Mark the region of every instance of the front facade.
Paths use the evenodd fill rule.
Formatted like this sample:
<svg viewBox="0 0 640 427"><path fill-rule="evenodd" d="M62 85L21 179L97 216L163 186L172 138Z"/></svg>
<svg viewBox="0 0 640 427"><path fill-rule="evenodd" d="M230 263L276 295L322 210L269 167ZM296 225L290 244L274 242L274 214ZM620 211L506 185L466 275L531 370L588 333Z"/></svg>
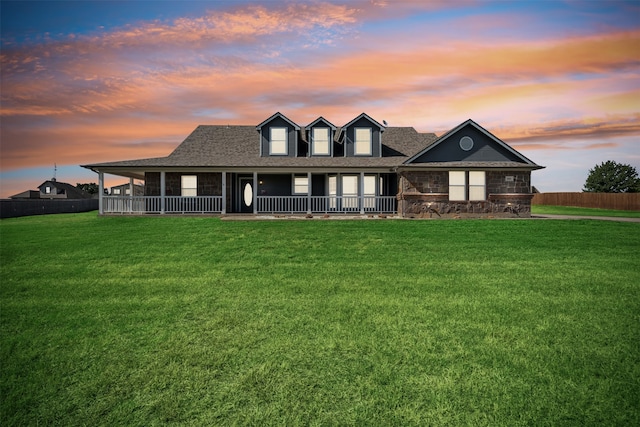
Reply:
<svg viewBox="0 0 640 427"><path fill-rule="evenodd" d="M493 216L526 216L530 215L531 171L541 168L471 120L467 121L439 138L435 134L421 133L410 127L387 127L364 113L339 128L322 116L305 126L295 123L279 112L256 126L200 125L168 157L83 165L99 174L101 214L133 213L284 214L388 214L406 217ZM131 189L134 179L144 181L144 194L104 195L104 174L129 177Z"/></svg>

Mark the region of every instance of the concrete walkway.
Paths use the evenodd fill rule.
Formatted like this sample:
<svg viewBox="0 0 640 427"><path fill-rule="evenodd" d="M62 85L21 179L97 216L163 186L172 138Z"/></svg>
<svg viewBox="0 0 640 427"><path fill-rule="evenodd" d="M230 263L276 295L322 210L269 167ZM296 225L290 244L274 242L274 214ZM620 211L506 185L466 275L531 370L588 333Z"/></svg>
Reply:
<svg viewBox="0 0 640 427"><path fill-rule="evenodd" d="M582 219L599 220L611 221L628 222L640 222L640 218L617 217L595 216L586 216L564 215L538 214L532 214L531 217L533 219L557 219L578 220Z"/></svg>

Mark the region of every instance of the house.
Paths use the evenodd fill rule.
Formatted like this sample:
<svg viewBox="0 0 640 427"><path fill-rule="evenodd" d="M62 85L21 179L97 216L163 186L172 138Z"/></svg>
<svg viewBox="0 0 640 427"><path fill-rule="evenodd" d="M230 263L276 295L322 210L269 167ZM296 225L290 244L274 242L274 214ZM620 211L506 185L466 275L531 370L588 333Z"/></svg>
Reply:
<svg viewBox="0 0 640 427"><path fill-rule="evenodd" d="M100 195L100 213L184 213L321 214L344 213L362 214L381 213L405 217L494 216L530 216L531 171L542 168L518 152L472 120L468 120L438 138L433 133L420 133L411 127L388 127L363 113L339 128L322 116L303 127L278 112L256 126L200 125L167 157L83 165L99 174ZM120 176L144 181L144 195L103 195L104 173Z"/></svg>
<svg viewBox="0 0 640 427"><path fill-rule="evenodd" d="M8 197L12 199L90 199L94 196L70 184L57 181L56 178L51 178L53 179L44 182L38 187L38 191L30 190Z"/></svg>
<svg viewBox="0 0 640 427"><path fill-rule="evenodd" d="M126 183L115 186L110 187L110 194L115 196L124 195L128 196L132 194L131 190L133 186L133 196L144 196L144 185L134 184L132 187L131 183Z"/></svg>

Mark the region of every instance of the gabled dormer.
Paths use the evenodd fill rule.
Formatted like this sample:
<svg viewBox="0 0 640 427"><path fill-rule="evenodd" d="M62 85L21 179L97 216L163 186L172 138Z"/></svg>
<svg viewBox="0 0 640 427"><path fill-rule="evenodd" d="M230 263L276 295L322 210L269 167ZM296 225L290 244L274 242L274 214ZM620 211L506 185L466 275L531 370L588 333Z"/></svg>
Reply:
<svg viewBox="0 0 640 427"><path fill-rule="evenodd" d="M322 157L329 157L333 156L334 150L333 143L336 130L336 126L331 123L322 117L320 117L313 122L305 127L306 139L309 144L309 155L313 157L321 156Z"/></svg>
<svg viewBox="0 0 640 427"><path fill-rule="evenodd" d="M277 156L292 157L297 157L298 137L300 127L285 116L279 112L277 112L266 120L259 124L256 128L260 135L260 153L261 157Z"/></svg>
<svg viewBox="0 0 640 427"><path fill-rule="evenodd" d="M341 140L344 145L344 152L346 157L381 157L382 153L381 135L385 127L364 113L363 113L342 127L342 133Z"/></svg>

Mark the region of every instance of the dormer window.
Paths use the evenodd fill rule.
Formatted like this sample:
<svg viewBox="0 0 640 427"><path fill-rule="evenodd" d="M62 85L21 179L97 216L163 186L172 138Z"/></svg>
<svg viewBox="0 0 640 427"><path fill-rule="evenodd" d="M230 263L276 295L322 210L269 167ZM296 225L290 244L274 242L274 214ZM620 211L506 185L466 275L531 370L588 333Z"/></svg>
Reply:
<svg viewBox="0 0 640 427"><path fill-rule="evenodd" d="M312 130L312 155L330 155L330 141L329 137L330 133L330 129L322 127L314 127Z"/></svg>
<svg viewBox="0 0 640 427"><path fill-rule="evenodd" d="M270 130L270 144L269 155L288 155L287 132L287 128L283 127L271 127Z"/></svg>
<svg viewBox="0 0 640 427"><path fill-rule="evenodd" d="M372 155L372 133L371 128L355 128L355 134L354 153L355 155L368 156Z"/></svg>

